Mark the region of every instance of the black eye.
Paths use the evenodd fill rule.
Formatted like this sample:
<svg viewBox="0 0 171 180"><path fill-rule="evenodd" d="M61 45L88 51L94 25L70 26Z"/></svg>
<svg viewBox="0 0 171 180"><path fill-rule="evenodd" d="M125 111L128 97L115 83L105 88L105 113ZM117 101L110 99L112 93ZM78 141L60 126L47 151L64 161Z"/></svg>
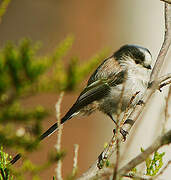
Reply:
<svg viewBox="0 0 171 180"><path fill-rule="evenodd" d="M136 65L137 64L140 64L140 61L139 60L135 60Z"/></svg>

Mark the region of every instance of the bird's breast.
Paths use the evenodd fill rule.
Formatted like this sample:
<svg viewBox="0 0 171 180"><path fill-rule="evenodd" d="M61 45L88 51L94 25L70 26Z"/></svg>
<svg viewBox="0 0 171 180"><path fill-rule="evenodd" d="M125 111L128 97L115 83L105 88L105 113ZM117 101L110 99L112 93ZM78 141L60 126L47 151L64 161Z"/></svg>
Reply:
<svg viewBox="0 0 171 180"><path fill-rule="evenodd" d="M100 110L104 112L104 113L108 113L112 114L117 112L118 105L120 102L121 100L122 104L121 106L123 112L128 106L133 96L135 96L135 97L130 106L131 107L133 107L143 96L147 88L150 75L149 76L147 72L137 72L133 70L132 71L128 71L128 73L124 84L116 85L118 86L111 87L110 93L101 103Z"/></svg>
<svg viewBox="0 0 171 180"><path fill-rule="evenodd" d="M148 86L149 79L150 75L146 69L144 68L139 68L141 69L135 68L129 70L126 79L125 84L120 85L117 87L116 88L118 92L117 91L117 95L118 93L123 91L123 100L125 101L126 105L134 95L137 94L134 101L134 104L138 102L141 99L145 92ZM114 94L116 93L111 91L112 94Z"/></svg>

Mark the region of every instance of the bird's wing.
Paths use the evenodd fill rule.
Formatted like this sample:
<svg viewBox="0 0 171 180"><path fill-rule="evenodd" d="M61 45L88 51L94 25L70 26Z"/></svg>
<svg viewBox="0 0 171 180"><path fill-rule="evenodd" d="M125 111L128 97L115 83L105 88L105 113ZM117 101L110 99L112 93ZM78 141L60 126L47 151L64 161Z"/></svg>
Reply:
<svg viewBox="0 0 171 180"><path fill-rule="evenodd" d="M108 79L101 79L94 82L87 86L82 92L75 103L64 117L65 121L66 119L70 119L74 114L75 113L79 112L79 110L95 101L97 101L103 98L109 94L110 92L111 87L123 83L125 72L126 71L120 71L112 77Z"/></svg>
<svg viewBox="0 0 171 180"><path fill-rule="evenodd" d="M75 103L71 108L66 114L64 117L64 119L68 119L72 118L72 117L75 113L79 112L79 110L96 100L98 100L108 94L110 90L110 86L105 82L103 80L99 80L88 86L83 90Z"/></svg>
<svg viewBox="0 0 171 180"><path fill-rule="evenodd" d="M110 57L104 60L102 64L99 65L99 66L91 76L88 81L88 84L86 85L89 85L96 81L100 79L108 79L114 77L116 74L116 77L118 73L124 70L123 67L121 67L119 63L114 57L115 56L110 56Z"/></svg>
<svg viewBox="0 0 171 180"><path fill-rule="evenodd" d="M66 121L71 118L84 107L90 104L95 101L97 101L103 98L109 94L110 92L111 87L116 86L122 83L123 83L124 77L126 71L120 67L118 63L114 61L113 57L109 58L101 64L98 68L100 71L99 70L97 74L97 69L94 73L94 78L92 75L89 80L87 87L83 90L75 103L71 108L61 120L61 124L62 124ZM40 136L39 140L41 140L50 135L58 128L57 123L54 124L54 125L50 127L47 131Z"/></svg>

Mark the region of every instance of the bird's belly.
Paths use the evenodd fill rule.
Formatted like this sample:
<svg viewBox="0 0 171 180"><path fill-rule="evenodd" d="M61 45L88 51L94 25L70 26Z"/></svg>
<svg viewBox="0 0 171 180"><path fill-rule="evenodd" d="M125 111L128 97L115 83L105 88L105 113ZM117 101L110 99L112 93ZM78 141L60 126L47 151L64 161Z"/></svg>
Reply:
<svg viewBox="0 0 171 180"><path fill-rule="evenodd" d="M147 87L142 81L138 80L140 81L127 80L125 83L124 88L123 85L119 85L111 88L110 94L100 102L99 110L105 113L110 114L116 114L117 111L119 107L121 107L121 111L123 111L129 106L130 108L137 104L140 99L142 98ZM135 95L135 97L131 103L131 99L134 97Z"/></svg>

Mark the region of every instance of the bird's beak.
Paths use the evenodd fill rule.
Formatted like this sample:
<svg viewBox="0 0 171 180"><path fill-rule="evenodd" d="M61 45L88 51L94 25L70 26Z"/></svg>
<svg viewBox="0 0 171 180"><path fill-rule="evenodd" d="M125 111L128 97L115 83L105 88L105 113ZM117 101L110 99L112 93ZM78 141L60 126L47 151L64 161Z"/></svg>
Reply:
<svg viewBox="0 0 171 180"><path fill-rule="evenodd" d="M152 69L151 65L144 65L144 67L148 69Z"/></svg>

